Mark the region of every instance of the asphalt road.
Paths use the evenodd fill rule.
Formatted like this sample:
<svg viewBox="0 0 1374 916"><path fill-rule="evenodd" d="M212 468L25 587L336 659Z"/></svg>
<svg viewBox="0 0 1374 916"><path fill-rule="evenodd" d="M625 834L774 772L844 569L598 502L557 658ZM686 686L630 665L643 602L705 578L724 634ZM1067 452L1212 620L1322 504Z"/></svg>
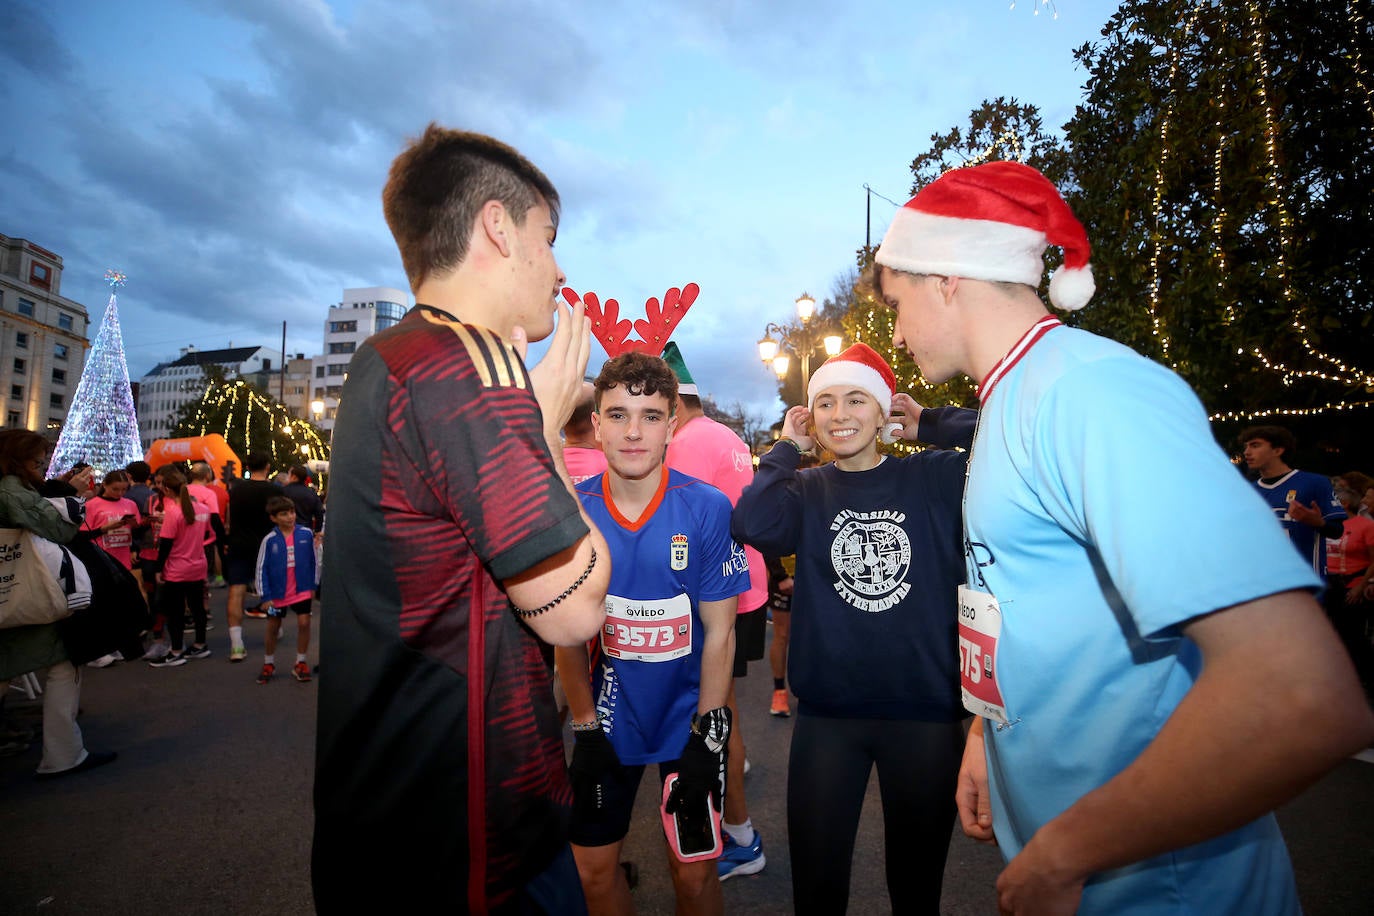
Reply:
<svg viewBox="0 0 1374 916"><path fill-rule="evenodd" d="M313 912L308 871L316 683L301 684L280 673L270 685L257 686L264 621L246 620L249 662L228 664L223 590L211 601L218 627L209 634L214 656L173 669L152 669L139 662L83 671L82 722L88 748L118 750L120 759L105 768L57 780L35 781L38 746L17 757L0 758L0 914L151 914L241 914L293 916ZM1364 915L1374 908L1374 765L1351 759L1280 812L1308 916ZM732 879L723 887L727 913L780 914L792 912L784 811L787 750L793 720L767 716L771 683L761 662L739 690L750 768L746 788L752 819L763 836L768 865L760 875ZM996 851L955 836L951 842L942 909L947 914L995 914L993 883L1002 863ZM640 866L641 882L633 897L641 914L671 914L673 903L653 794L641 790L639 810L625 853ZM882 833L876 778L870 785L854 863L850 913L879 914L889 911L883 880ZM6 708L20 722L38 722L40 708L12 689ZM396 908L423 905L397 880ZM289 623L278 658L289 659L295 639Z"/></svg>

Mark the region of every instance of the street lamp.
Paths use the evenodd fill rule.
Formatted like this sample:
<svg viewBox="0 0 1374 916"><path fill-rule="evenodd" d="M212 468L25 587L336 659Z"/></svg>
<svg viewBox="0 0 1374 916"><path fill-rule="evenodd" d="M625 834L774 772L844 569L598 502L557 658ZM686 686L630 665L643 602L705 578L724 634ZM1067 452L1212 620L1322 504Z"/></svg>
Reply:
<svg viewBox="0 0 1374 916"><path fill-rule="evenodd" d="M325 404L323 400L319 399L315 399L310 402L310 408L317 424L321 421L325 408Z"/></svg>
<svg viewBox="0 0 1374 916"><path fill-rule="evenodd" d="M795 302L799 323L780 326L770 322L765 329L765 337L758 342L758 350L761 360L772 367L780 379L785 378L790 368L791 357L781 351L784 346L800 358L802 390L806 392L810 375L810 354L819 346L823 346L827 356L838 355L844 341L840 335L826 335L820 339L809 324L815 314L816 301L804 292ZM775 333L779 339L772 338Z"/></svg>

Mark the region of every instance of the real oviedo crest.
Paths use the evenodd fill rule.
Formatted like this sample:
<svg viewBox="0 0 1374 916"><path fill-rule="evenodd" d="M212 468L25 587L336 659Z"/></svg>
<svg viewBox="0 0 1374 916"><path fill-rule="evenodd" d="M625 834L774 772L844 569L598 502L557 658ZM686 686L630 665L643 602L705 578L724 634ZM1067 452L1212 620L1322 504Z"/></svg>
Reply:
<svg viewBox="0 0 1374 916"><path fill-rule="evenodd" d="M675 534L670 541L670 568L675 571L681 571L686 569L688 564L688 537L684 534Z"/></svg>

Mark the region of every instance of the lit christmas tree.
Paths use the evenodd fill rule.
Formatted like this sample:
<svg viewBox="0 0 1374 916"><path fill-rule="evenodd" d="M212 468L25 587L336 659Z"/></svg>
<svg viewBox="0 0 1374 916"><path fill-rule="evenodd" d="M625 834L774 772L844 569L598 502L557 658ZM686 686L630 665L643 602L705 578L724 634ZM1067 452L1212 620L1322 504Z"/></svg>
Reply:
<svg viewBox="0 0 1374 916"><path fill-rule="evenodd" d="M80 460L90 464L100 477L110 470L120 469L143 457L117 308L116 290L126 282L125 274L107 269L105 276L111 290L103 321L83 370L66 422L61 432L48 472L49 477L60 475Z"/></svg>

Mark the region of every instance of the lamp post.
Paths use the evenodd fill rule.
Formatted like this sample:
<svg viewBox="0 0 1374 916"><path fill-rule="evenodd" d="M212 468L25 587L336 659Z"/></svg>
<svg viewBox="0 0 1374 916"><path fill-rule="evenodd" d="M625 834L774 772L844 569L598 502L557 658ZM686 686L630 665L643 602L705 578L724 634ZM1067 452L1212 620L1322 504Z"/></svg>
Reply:
<svg viewBox="0 0 1374 916"><path fill-rule="evenodd" d="M758 343L759 356L764 363L771 365L780 380L785 378L791 366L791 355L782 351L784 347L797 355L800 361L802 391L804 396L810 380L810 354L819 346L823 346L827 356L838 355L844 339L839 335L819 336L818 329L810 324L815 314L815 300L804 292L795 302L799 323L782 326L770 322L765 329L765 336Z"/></svg>
<svg viewBox="0 0 1374 916"><path fill-rule="evenodd" d="M315 399L310 402L311 410L317 425L321 422L325 407L324 401L320 399Z"/></svg>

